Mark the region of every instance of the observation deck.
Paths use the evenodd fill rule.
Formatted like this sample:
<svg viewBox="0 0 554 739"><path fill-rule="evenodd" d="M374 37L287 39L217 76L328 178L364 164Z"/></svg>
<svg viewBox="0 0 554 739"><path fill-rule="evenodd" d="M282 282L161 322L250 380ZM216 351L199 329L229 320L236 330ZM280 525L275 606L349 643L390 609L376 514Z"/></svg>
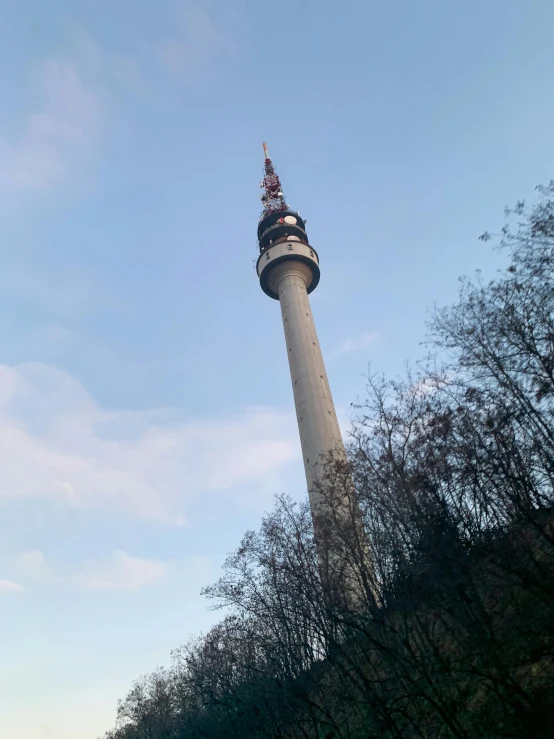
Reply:
<svg viewBox="0 0 554 739"><path fill-rule="evenodd" d="M275 271L276 266L285 262L296 262L302 269L306 283L306 289L308 294L312 292L318 284L320 278L319 259L316 251L310 246L305 228L305 222L298 213L289 209L262 214L258 227L258 239L260 254L257 261L256 268L262 290L270 297L279 300L276 281L279 271Z"/></svg>

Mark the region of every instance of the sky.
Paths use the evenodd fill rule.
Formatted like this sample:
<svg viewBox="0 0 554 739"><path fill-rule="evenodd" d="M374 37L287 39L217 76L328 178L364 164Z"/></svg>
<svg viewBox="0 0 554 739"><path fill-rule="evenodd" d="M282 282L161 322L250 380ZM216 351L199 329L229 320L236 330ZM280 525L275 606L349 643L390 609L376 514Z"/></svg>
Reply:
<svg viewBox="0 0 554 739"><path fill-rule="evenodd" d="M554 146L554 6L550 0L392 0L282 0L275 4L246 0L96 0L4 0L0 33L0 597L0 736L12 739L95 739L114 724L116 704L137 676L169 663L170 651L217 620L198 591L216 579L224 557L271 506L276 492L303 499L305 486L279 307L261 292L254 269L264 139L268 145L289 203L307 219L310 239L320 256L322 277L311 303L338 412L346 435L353 402L364 397L367 369L394 377L423 356L428 312L455 299L459 276L480 268L487 277L503 266L502 257L478 240L479 233L501 231L504 206L533 195L535 185L552 179Z"/></svg>

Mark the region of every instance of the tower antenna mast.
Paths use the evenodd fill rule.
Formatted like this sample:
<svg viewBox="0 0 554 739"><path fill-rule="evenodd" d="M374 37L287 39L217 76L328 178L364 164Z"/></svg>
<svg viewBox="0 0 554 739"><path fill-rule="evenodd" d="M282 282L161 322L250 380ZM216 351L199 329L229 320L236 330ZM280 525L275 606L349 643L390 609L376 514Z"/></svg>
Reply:
<svg viewBox="0 0 554 739"><path fill-rule="evenodd" d="M275 171L273 164L269 156L267 144L263 142L264 158L264 177L261 183L264 192L261 197L264 209L264 213L268 214L287 210L287 205L282 190L281 183L279 177Z"/></svg>

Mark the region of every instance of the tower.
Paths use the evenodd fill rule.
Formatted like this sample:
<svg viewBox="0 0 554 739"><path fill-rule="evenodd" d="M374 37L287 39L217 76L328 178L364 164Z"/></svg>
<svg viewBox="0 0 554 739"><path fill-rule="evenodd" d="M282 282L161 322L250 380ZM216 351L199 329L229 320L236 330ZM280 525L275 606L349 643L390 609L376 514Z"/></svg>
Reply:
<svg viewBox="0 0 554 739"><path fill-rule="evenodd" d="M300 438L310 503L314 520L322 503L317 484L324 470L325 462L330 453L338 459L346 459L344 447L308 297L317 286L320 278L319 256L309 242L304 220L286 204L279 179L264 143L264 177L261 184L263 209L257 232L260 252L256 267L262 289L267 295L280 303Z"/></svg>

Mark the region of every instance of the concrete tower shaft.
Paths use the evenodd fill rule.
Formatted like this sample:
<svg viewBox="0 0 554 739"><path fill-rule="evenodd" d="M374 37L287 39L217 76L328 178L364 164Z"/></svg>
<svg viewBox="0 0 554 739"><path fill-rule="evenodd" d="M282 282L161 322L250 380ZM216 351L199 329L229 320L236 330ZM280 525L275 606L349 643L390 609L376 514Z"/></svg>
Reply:
<svg viewBox="0 0 554 739"><path fill-rule="evenodd" d="M336 456L345 457L344 447L314 322L307 290L311 276L308 266L292 259L276 266L271 276L278 290L294 397L307 483L312 509L316 509L319 503L316 482L321 479L326 455L331 451Z"/></svg>

